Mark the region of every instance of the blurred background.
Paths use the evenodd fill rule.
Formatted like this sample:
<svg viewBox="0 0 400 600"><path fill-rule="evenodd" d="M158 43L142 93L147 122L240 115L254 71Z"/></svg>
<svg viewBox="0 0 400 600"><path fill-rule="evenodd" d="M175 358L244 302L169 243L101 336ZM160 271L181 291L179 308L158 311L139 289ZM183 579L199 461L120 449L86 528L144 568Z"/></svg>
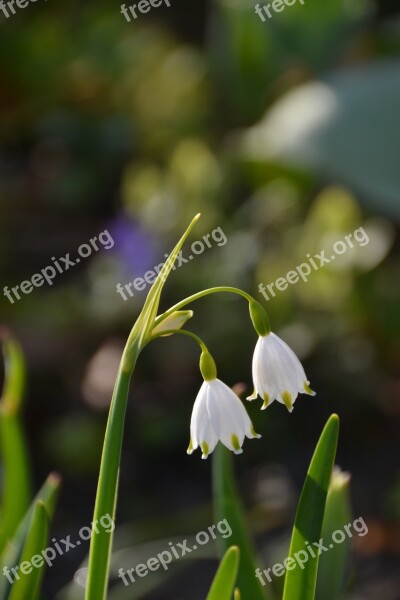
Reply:
<svg viewBox="0 0 400 600"><path fill-rule="evenodd" d="M38 2L0 19L0 250L1 288L16 286L69 252L73 259L79 245L108 228L115 242L113 249L101 250L12 305L1 291L0 318L19 338L27 358L28 384L24 419L36 489L52 469L62 473L63 487L53 529L56 539L72 534L91 522L102 442L110 398L122 348L147 293L138 291L124 302L115 285L132 281L162 261L196 212L203 212L191 242L221 226L228 240L225 245L214 244L170 276L161 301L165 309L185 296L212 285L236 285L252 293L268 308L274 328L300 355L317 396L300 396L291 415L277 402L261 414L259 401L246 406L262 440L245 444L245 453L235 460L238 482L255 538L266 567L285 556L297 499L315 443L328 415L336 411L342 419L337 463L352 475L351 489L354 517L364 517L370 532L353 547L347 599L400 600L400 492L399 447L400 393L399 229L400 207L400 14L397 0L306 0L262 23L251 0L174 1L127 24L117 2ZM186 455L191 408L201 381L195 344L178 336L157 341L142 354L135 373L127 417L121 474L116 547L129 567L165 548L165 540L180 539L213 524L209 461ZM203 337L218 362L219 377L245 394L251 392L251 359L256 339L244 301L220 295L198 301L190 328ZM113 600L142 597L148 600L204 599L216 564L210 547L204 560L176 565L161 582L150 577L127 589L113 587ZM361 226L368 233L369 245L355 248L267 302L257 290L261 281L266 285ZM46 575L43 599L82 599L81 588L69 585L88 551L87 543L59 559Z"/></svg>

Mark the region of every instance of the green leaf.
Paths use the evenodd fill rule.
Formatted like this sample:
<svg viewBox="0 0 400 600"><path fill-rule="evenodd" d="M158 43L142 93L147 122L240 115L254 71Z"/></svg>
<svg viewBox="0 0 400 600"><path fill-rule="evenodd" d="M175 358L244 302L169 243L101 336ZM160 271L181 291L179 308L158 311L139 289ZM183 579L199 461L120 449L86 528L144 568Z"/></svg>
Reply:
<svg viewBox="0 0 400 600"><path fill-rule="evenodd" d="M318 570L316 593L317 600L338 600L342 595L345 585L346 567L350 549L350 536L346 535L345 539L340 543L335 544L333 549L328 552L321 555ZM343 527L352 522L352 514L349 489L350 485L350 476L335 468L332 475L332 479L328 493L322 532L322 536L325 541L332 539L332 534L338 530L343 531Z"/></svg>
<svg viewBox="0 0 400 600"><path fill-rule="evenodd" d="M10 568L20 564L23 551L30 529L36 505L40 502L45 507L49 522L52 520L60 486L60 477L56 474L52 472L36 496L31 506L19 526L13 539L8 543L4 552L1 558L1 564L0 568L2 572L5 565ZM7 600L11 589L11 584L6 577L0 577L0 600Z"/></svg>
<svg viewBox="0 0 400 600"><path fill-rule="evenodd" d="M212 585L208 594L206 600L231 600L237 575L239 563L239 548L236 546L231 546L226 552L221 562L213 581Z"/></svg>
<svg viewBox="0 0 400 600"><path fill-rule="evenodd" d="M318 562L318 552L313 552L314 556L309 552L306 543L312 544L320 541L324 515L326 499L336 453L339 428L339 419L337 415L332 415L325 426L317 445L311 461L298 506L289 553L289 557L296 561L296 565L286 572L283 600L313 600L315 596ZM303 569L295 559L297 559L304 559Z"/></svg>
<svg viewBox="0 0 400 600"><path fill-rule="evenodd" d="M0 450L4 474L3 476L1 506L0 511L1 516L0 525L0 553L2 552L6 543L14 534L19 523L28 509L32 497L30 469L24 433L21 424L20 419L25 383L25 364L22 350L16 340L11 337L7 330L0 328L0 337L3 341L3 351L5 363L5 381L0 403Z"/></svg>
<svg viewBox="0 0 400 600"><path fill-rule="evenodd" d="M5 380L3 392L1 400L2 405L7 407L10 411L12 410L17 413L21 408L25 386L25 382L26 376L25 371L25 364L22 350L19 344L11 335L7 328L0 326L0 339L3 344L3 350L5 365Z"/></svg>
<svg viewBox="0 0 400 600"><path fill-rule="evenodd" d="M109 515L115 519L120 461L126 409L131 377L138 357L141 351L150 339L159 307L161 293L166 280L185 241L200 215L197 215L172 251L149 292L142 310L129 336L123 353L111 403L103 447L94 514L94 520L98 520L105 515ZM107 592L113 533L103 530L98 534L92 537L90 545L88 576L85 600L105 600Z"/></svg>
<svg viewBox="0 0 400 600"><path fill-rule="evenodd" d="M41 555L41 566L35 568L31 562L32 558L40 554L46 547L48 543L49 525L49 517L43 502L37 501L35 504L28 532L21 556L20 567L15 576L20 578L14 580L8 600L37 600L40 591L40 587L46 563ZM27 574L22 574L21 569L27 570Z"/></svg>
<svg viewBox="0 0 400 600"><path fill-rule="evenodd" d="M350 187L369 211L398 219L400 215L398 192L400 185L400 172L397 158L400 153L400 137L393 123L397 123L400 98L400 60L381 60L360 66L336 71L325 77L323 81L314 81L295 88L279 99L260 122L246 132L243 137L243 153L246 158L280 165L303 172L310 170L320 178ZM303 12L308 19L308 11Z"/></svg>
<svg viewBox="0 0 400 600"><path fill-rule="evenodd" d="M252 600L265 600L273 597L269 588L263 588L255 576L256 562L253 549L243 511L237 490L234 478L231 453L219 444L213 454L213 491L215 516L216 522L226 519L232 530L232 535L228 538L219 538L218 543L221 556L232 544L238 546L241 556L237 580L237 584L240 589L245 590L246 596Z"/></svg>

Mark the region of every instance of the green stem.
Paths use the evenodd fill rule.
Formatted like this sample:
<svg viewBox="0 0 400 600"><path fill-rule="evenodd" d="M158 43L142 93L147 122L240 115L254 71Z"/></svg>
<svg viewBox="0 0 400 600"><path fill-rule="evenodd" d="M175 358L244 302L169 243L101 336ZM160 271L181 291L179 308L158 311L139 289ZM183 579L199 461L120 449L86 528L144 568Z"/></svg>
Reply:
<svg viewBox="0 0 400 600"><path fill-rule="evenodd" d="M99 520L104 516L115 517L119 472L124 425L130 382L139 354L145 345L154 327L163 286L186 239L200 216L198 213L194 218L170 254L148 294L142 310L128 338L121 360L109 413L102 454L94 514L94 521ZM90 547L88 577L85 600L105 600L107 595L111 549L112 549L112 532L101 531L92 537Z"/></svg>
<svg viewBox="0 0 400 600"><path fill-rule="evenodd" d="M163 321L167 317L175 311L180 309L194 301L202 298L208 295L215 293L219 293L223 292L228 293L233 293L239 295L243 297L250 302L256 302L254 298L249 294L238 288L227 286L220 286L216 287L210 288L194 294L181 301L169 309L161 315L156 319L155 324L157 325Z"/></svg>
<svg viewBox="0 0 400 600"><path fill-rule="evenodd" d="M208 353L208 349L202 339L197 335L187 330L179 329L174 329L172 330L166 330L156 334L149 339L149 342L164 336L175 334L179 334L184 335L191 338L197 342L200 347L202 351Z"/></svg>
<svg viewBox="0 0 400 600"><path fill-rule="evenodd" d="M181 334L189 337L196 341L200 347L202 351L200 359L200 370L203 377L205 381L215 380L217 376L217 370L215 362L213 358L209 352L205 344L200 337L190 331L179 329L174 330L168 330L158 333L151 338L150 337L150 341L166 335L177 334Z"/></svg>
<svg viewBox="0 0 400 600"><path fill-rule="evenodd" d="M94 513L94 521L98 521L105 515L109 515L115 521L116 500L118 484L119 471L125 416L131 377L138 355L138 351L130 365L133 369L128 371L121 366L116 381L107 424L101 461ZM85 600L105 600L107 593L108 574L113 532L108 533L103 529L99 529L99 533L93 534L90 547L88 577ZM95 566L100 564L106 567L100 571L96 570ZM125 363L123 358L121 365Z"/></svg>

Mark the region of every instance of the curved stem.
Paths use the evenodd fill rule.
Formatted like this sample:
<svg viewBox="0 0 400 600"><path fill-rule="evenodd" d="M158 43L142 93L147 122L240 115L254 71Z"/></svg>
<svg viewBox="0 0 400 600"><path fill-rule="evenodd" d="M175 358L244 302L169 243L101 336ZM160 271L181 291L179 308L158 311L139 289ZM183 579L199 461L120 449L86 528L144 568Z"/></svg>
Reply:
<svg viewBox="0 0 400 600"><path fill-rule="evenodd" d="M181 334L191 338L197 342L200 347L202 351L208 353L208 350L205 344L198 335L194 334L194 333L187 330L178 329L176 330L166 330L159 333L153 336L149 340L149 342L158 338L161 337L174 334Z"/></svg>
<svg viewBox="0 0 400 600"><path fill-rule="evenodd" d="M220 292L233 293L239 295L243 297L250 302L252 302L256 300L249 294L238 288L227 286L220 286L218 287L209 288L200 292L194 294L181 301L173 306L164 313L158 317L155 322L157 326L161 322L167 317L174 312L194 301L214 293L222 293Z"/></svg>
<svg viewBox="0 0 400 600"><path fill-rule="evenodd" d="M217 376L217 370L214 359L209 352L205 344L200 337L193 333L187 330L179 329L173 330L168 330L158 333L152 337L149 341L153 339L167 335L176 334L181 334L189 337L196 341L200 347L202 351L200 359L200 370L203 377L205 381L215 380Z"/></svg>

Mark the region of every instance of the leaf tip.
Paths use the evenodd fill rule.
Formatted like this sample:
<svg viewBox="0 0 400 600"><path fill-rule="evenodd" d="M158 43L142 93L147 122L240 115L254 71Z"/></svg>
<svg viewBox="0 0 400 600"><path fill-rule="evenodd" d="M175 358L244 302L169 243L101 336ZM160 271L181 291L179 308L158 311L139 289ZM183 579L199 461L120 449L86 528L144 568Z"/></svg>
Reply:
<svg viewBox="0 0 400 600"><path fill-rule="evenodd" d="M51 472L48 477L48 483L53 486L55 487L59 487L61 484L62 480L61 476L58 472L54 471L55 472Z"/></svg>
<svg viewBox="0 0 400 600"><path fill-rule="evenodd" d="M329 418L327 424L331 424L332 426L335 425L337 429L338 428L340 423L340 419L338 415L335 413L333 413Z"/></svg>

